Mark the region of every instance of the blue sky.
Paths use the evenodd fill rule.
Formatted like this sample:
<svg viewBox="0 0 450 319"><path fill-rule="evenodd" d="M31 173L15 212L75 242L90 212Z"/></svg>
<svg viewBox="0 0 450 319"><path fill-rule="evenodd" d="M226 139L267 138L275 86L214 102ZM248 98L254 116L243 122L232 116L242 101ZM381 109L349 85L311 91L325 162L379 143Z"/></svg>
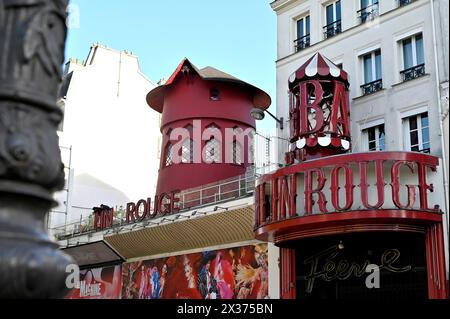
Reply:
<svg viewBox="0 0 450 319"><path fill-rule="evenodd" d="M80 17L80 28L70 28L67 42L66 57L86 59L91 43L98 42L118 50L128 50L139 56L142 70L155 84L161 78L168 78L183 58L187 57L196 65L201 68L209 65L231 74L264 90L272 97L273 104L270 110L275 112L275 100L276 20L276 15L271 9L269 0L95 0L71 0L71 4L79 7ZM275 122L267 117L262 123L258 123L259 130L275 127Z"/></svg>

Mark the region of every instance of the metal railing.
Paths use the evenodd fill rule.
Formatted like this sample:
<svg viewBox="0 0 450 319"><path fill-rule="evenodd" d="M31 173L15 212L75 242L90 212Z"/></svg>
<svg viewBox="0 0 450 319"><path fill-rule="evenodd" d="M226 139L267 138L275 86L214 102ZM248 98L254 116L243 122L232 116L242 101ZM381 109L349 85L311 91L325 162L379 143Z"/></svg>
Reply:
<svg viewBox="0 0 450 319"><path fill-rule="evenodd" d="M363 95L368 95L374 93L383 89L383 86L382 79L380 79L361 85L361 87Z"/></svg>
<svg viewBox="0 0 450 319"><path fill-rule="evenodd" d="M327 39L332 37L342 32L342 27L341 20L337 20L337 21L331 23L323 27L324 33L324 38Z"/></svg>
<svg viewBox="0 0 450 319"><path fill-rule="evenodd" d="M362 24L363 23L364 23L375 18L375 17L379 16L379 4L377 3L375 4L373 4L361 9L362 10L357 11L358 16L360 19Z"/></svg>
<svg viewBox="0 0 450 319"><path fill-rule="evenodd" d="M403 82L409 81L420 77L425 75L425 64L421 64L404 70L400 72L402 79Z"/></svg>
<svg viewBox="0 0 450 319"><path fill-rule="evenodd" d="M414 2L416 0L399 0L399 6L402 7L400 6L405 6L410 4Z"/></svg>
<svg viewBox="0 0 450 319"><path fill-rule="evenodd" d="M295 40L294 43L295 48L295 52L298 52L310 46L310 34L308 34L306 35L301 37Z"/></svg>
<svg viewBox="0 0 450 319"><path fill-rule="evenodd" d="M252 172L251 174L244 175L195 188L182 191L178 196L180 200L179 205L180 212L186 211L222 203L232 200L247 197L253 194L255 187L255 183L258 175ZM94 233L98 231L94 225L93 213L89 217L80 219L79 221L60 226L55 227L49 230L57 240L61 240ZM127 225L131 225L134 223L126 223L126 213L123 209L114 213L113 224L112 228ZM142 222L143 221L136 221L135 224Z"/></svg>
<svg viewBox="0 0 450 319"><path fill-rule="evenodd" d="M412 150L410 151L422 153L429 154L431 153L431 149L429 148L419 149L418 147L414 147L410 149Z"/></svg>

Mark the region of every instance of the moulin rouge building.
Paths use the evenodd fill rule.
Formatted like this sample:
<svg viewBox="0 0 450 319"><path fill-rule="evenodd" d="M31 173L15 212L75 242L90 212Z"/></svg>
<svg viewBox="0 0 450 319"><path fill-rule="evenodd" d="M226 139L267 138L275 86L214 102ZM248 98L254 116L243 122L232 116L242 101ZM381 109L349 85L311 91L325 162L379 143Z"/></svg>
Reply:
<svg viewBox="0 0 450 319"><path fill-rule="evenodd" d="M438 158L427 154L408 152L386 152L352 153L352 140L350 134L349 84L347 73L319 54L315 54L289 78L290 109L290 146L286 154L286 167L260 178L255 193L255 235L258 239L272 242L280 248L280 298L293 299L338 298L397 299L448 298L444 241L442 176ZM380 288L369 290L365 284L365 268L370 264L378 265L380 272Z"/></svg>
<svg viewBox="0 0 450 319"><path fill-rule="evenodd" d="M303 299L440 299L448 297L444 240L442 176L438 158L421 153L397 152L352 153L351 122L348 74L321 55L316 53L288 79L290 102L289 148L285 152L285 167L261 177L253 174L252 134L241 140L235 137L225 138L227 130L242 132L256 127L251 108L267 109L272 101L266 93L225 73L212 68L198 69L187 60L183 60L166 84L153 89L147 96L147 103L161 114L162 153L156 196L126 204L126 209L118 215L107 206L96 207L94 224L58 238L64 249L78 261L82 270L80 287L72 292L71 298L129 298L152 299L177 298L199 299L262 298ZM368 265L378 267L380 288L369 289L366 284Z"/></svg>

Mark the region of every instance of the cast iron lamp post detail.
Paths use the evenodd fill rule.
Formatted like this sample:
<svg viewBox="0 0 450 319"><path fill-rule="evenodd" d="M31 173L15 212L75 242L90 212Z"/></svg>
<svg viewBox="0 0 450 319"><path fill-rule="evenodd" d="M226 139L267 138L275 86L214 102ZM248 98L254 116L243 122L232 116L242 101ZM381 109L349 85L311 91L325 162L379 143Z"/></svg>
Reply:
<svg viewBox="0 0 450 319"><path fill-rule="evenodd" d="M274 115L267 110L266 110L256 107L251 110L251 116L256 120L263 120L265 117L265 113L269 114L279 125L280 130L283 130L284 128L284 118L282 117L279 119Z"/></svg>
<svg viewBox="0 0 450 319"><path fill-rule="evenodd" d="M60 251L57 244L50 239L47 233L44 221L49 210L54 204L53 193L64 187L64 171L58 144L57 127L62 118L62 113L56 103L57 92L61 79L61 68L64 61L64 51L66 35L66 9L68 0L0 0L0 298L61 298L67 293L66 283L66 265L74 263L72 259Z"/></svg>

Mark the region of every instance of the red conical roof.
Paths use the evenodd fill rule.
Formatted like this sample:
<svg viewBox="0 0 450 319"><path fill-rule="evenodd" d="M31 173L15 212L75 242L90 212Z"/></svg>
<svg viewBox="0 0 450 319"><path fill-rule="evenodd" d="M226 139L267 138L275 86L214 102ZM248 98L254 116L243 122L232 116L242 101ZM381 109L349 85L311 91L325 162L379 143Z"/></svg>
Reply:
<svg viewBox="0 0 450 319"><path fill-rule="evenodd" d="M252 93L254 106L259 108L266 109L271 105L271 97L264 91L229 74L211 67L206 67L202 69L199 69L186 58L181 61L181 62L166 83L155 88L148 93L147 98L147 102L150 107L159 112L162 113L163 109L165 95L166 91L172 86L181 75L185 66L192 68L203 80L210 81L215 81L233 83L240 86L245 89L250 91Z"/></svg>
<svg viewBox="0 0 450 319"><path fill-rule="evenodd" d="M320 54L321 53L317 53L307 61L295 72L290 76L289 81L289 87L292 88L297 82L306 80L311 79L323 78L334 79L341 79L348 84L348 74L327 58Z"/></svg>

